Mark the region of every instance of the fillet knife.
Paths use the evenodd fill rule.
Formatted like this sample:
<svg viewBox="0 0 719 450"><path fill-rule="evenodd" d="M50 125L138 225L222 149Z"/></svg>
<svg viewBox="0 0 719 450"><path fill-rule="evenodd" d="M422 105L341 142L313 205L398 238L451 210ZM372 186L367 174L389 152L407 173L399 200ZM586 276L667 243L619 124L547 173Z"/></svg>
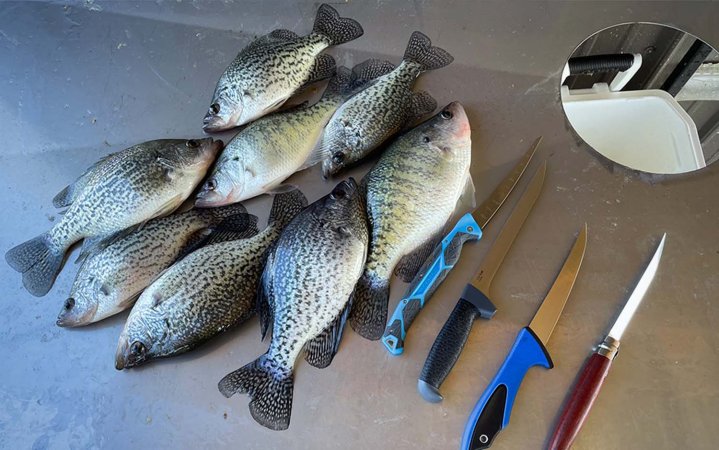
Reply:
<svg viewBox="0 0 719 450"><path fill-rule="evenodd" d="M547 343L561 314L572 289L582 263L587 241L587 227L585 223L571 250L550 290L529 325L520 331L506 359L472 411L463 435L461 449L466 450L484 449L490 447L497 434L508 426L512 408L522 381L529 368L539 366L550 369L554 366L546 347Z"/></svg>
<svg viewBox="0 0 719 450"><path fill-rule="evenodd" d="M570 448L587 417L607 375L613 361L617 354L622 336L648 289L657 271L666 238L664 234L652 258L612 328L597 349L588 359L563 409L555 428L548 448L552 450L564 450Z"/></svg>
<svg viewBox="0 0 719 450"><path fill-rule="evenodd" d="M408 329L424 305L443 281L459 259L463 245L467 242L481 239L482 232L509 195L523 174L542 140L540 135L507 176L481 205L473 211L462 216L451 231L446 235L425 262L409 286L406 294L399 302L389 321L381 340L389 352L395 355L402 354L404 347L404 343Z"/></svg>
<svg viewBox="0 0 719 450"><path fill-rule="evenodd" d="M440 402L443 398L438 389L453 367L459 357L473 326L474 321L478 318L491 319L497 310L489 299L490 287L492 280L502 263L506 254L511 246L540 194L543 185L546 168L546 161L536 172L482 262L476 275L466 286L449 317L437 337L427 357L418 382L418 391L425 400L433 403Z"/></svg>

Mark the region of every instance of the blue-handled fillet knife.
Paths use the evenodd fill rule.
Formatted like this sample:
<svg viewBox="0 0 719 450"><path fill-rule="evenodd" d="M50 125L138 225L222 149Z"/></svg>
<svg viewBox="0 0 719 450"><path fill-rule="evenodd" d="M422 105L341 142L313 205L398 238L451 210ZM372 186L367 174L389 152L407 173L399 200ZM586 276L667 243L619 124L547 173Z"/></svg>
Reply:
<svg viewBox="0 0 719 450"><path fill-rule="evenodd" d="M542 140L540 135L509 174L497 187L485 202L473 211L462 216L451 231L445 236L420 269L414 279L410 284L406 294L400 301L389 321L381 341L391 354L400 355L403 351L407 331L421 309L442 282L459 259L462 247L465 242L481 239L484 229L512 191L523 174Z"/></svg>

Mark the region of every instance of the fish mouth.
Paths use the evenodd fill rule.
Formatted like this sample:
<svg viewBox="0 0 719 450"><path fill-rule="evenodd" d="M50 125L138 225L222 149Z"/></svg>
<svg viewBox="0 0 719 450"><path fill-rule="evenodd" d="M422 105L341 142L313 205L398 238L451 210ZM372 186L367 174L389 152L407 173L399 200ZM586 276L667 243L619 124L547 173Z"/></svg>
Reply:
<svg viewBox="0 0 719 450"><path fill-rule="evenodd" d="M210 133L223 131L234 127L234 125L229 124L226 120L219 116L213 115L208 113L203 120L203 129L206 133Z"/></svg>
<svg viewBox="0 0 719 450"><path fill-rule="evenodd" d="M214 160L217 154L221 152L224 148L224 144L222 140L214 140L213 138L209 138L209 145L205 146L204 153L209 156Z"/></svg>
<svg viewBox="0 0 719 450"><path fill-rule="evenodd" d="M207 208L223 206L229 204L234 203L230 200L229 196L225 196L215 191L203 186L202 190L197 194L194 205L199 208Z"/></svg>
<svg viewBox="0 0 719 450"><path fill-rule="evenodd" d="M120 370L127 369L135 367L143 363L147 360L147 348L141 341L134 341L130 345L128 338L125 336L121 336L115 356L115 369Z"/></svg>
<svg viewBox="0 0 719 450"><path fill-rule="evenodd" d="M337 171L337 170L333 165L332 163L326 160L325 160L322 165L322 177L326 180L332 178Z"/></svg>
<svg viewBox="0 0 719 450"><path fill-rule="evenodd" d="M97 303L93 303L91 308L82 311L76 303L74 298L70 297L65 302L62 309L58 315L56 322L56 325L60 327L78 327L91 323L98 306Z"/></svg>

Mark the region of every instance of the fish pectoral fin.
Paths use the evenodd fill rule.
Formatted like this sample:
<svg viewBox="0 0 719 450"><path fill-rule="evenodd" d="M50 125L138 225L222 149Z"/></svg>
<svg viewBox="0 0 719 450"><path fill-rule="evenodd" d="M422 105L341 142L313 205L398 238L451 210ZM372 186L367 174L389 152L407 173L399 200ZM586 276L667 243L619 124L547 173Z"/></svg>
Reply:
<svg viewBox="0 0 719 450"><path fill-rule="evenodd" d="M153 218L160 217L167 215L171 213L177 209L182 203L184 198L179 194L174 196L160 206L157 210ZM144 222L138 226L141 227L147 222Z"/></svg>
<svg viewBox="0 0 719 450"><path fill-rule="evenodd" d="M410 253L402 257L402 258L394 270L394 274L407 283L412 281L421 267L432 252L443 236L444 227L437 232Z"/></svg>
<svg viewBox="0 0 719 450"><path fill-rule="evenodd" d="M467 212L472 210L476 207L475 188L471 174L468 169L467 173L465 183L462 194L460 196L457 201L453 215L463 215Z"/></svg>
<svg viewBox="0 0 719 450"><path fill-rule="evenodd" d="M269 114L270 113L276 110L282 106L288 99L290 97L286 97L278 100L264 108L261 115Z"/></svg>
<svg viewBox="0 0 719 450"><path fill-rule="evenodd" d="M326 156L326 152L324 147L318 143L313 149L301 167L297 170L298 172L306 169L322 162L325 156Z"/></svg>
<svg viewBox="0 0 719 450"><path fill-rule="evenodd" d="M274 320L274 308L275 304L273 290L274 259L274 255L277 246L276 241L266 251L267 258L263 272L261 277L256 299L256 307L260 319L261 329L261 337L263 341L267 335L268 330L272 328Z"/></svg>
<svg viewBox="0 0 719 450"><path fill-rule="evenodd" d="M314 338L307 342L305 349L305 358L308 363L317 368L325 368L329 366L338 350L339 346L352 303L352 295L341 312L330 324L324 331Z"/></svg>
<svg viewBox="0 0 719 450"><path fill-rule="evenodd" d="M124 300L120 302L117 306L120 310L124 310L129 308L134 305L134 304L140 296L142 294L142 290L140 290L140 291L130 296Z"/></svg>

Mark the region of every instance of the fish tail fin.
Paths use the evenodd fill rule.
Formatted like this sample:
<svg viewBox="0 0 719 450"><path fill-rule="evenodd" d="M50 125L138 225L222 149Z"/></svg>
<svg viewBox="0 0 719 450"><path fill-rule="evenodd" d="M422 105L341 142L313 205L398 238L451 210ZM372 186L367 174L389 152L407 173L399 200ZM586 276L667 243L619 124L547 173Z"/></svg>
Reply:
<svg viewBox="0 0 719 450"><path fill-rule="evenodd" d="M340 17L338 12L332 7L326 4L322 4L318 10L313 29L313 33L321 34L330 40L330 45L338 45L359 38L364 32L362 27L358 22L353 19Z"/></svg>
<svg viewBox="0 0 719 450"><path fill-rule="evenodd" d="M307 206L308 202L305 196L299 189L293 188L292 190L276 194L269 214L268 224L282 228L289 224L294 217Z"/></svg>
<svg viewBox="0 0 719 450"><path fill-rule="evenodd" d="M219 391L228 398L237 393L247 393L251 398L249 408L252 416L258 423L272 430L284 430L289 427L293 395L293 373L279 369L276 363L265 354L254 361L237 370L226 375L218 384Z"/></svg>
<svg viewBox="0 0 719 450"><path fill-rule="evenodd" d="M377 340L382 337L385 327L387 319L387 313L389 294L389 281L372 276L365 273L359 280L355 288L352 309L350 317L350 322L353 329L359 334L365 338L371 340Z"/></svg>
<svg viewBox="0 0 719 450"><path fill-rule="evenodd" d="M34 296L44 296L51 288L61 268L65 251L55 249L49 235L46 233L21 244L9 250L5 255L7 263L14 269L23 274L23 285Z"/></svg>
<svg viewBox="0 0 719 450"><path fill-rule="evenodd" d="M415 62L420 65L422 71L433 70L449 65L454 59L451 54L441 48L432 46L430 38L418 31L414 31L411 36L403 58L405 60L410 60Z"/></svg>

